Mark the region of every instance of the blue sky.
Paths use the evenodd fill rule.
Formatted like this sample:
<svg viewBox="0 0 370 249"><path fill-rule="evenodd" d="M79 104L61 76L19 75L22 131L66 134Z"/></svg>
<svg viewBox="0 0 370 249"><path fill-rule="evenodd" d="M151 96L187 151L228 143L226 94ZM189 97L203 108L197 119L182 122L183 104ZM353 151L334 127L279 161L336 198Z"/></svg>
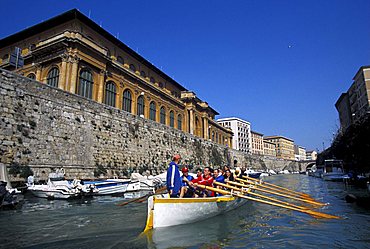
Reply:
<svg viewBox="0 0 370 249"><path fill-rule="evenodd" d="M251 122L253 130L268 135L281 135L291 138L298 144L310 149L327 147L339 125L338 116L334 105L340 94L348 89L354 75L361 65L370 65L370 1L366 0L305 1L269 0L244 0L222 1L218 0L186 1L141 1L100 1L96 0L84 1L58 1L54 0L18 1L0 0L2 8L2 22L0 22L0 39L73 8L77 8L133 49L188 89L193 91L221 114L217 118L236 116Z"/></svg>

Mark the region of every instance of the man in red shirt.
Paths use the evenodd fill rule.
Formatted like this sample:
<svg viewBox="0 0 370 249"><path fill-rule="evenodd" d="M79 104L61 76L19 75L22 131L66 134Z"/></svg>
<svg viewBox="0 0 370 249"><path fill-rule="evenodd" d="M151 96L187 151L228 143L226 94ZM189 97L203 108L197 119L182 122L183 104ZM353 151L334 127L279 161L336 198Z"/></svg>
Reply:
<svg viewBox="0 0 370 249"><path fill-rule="evenodd" d="M205 167L203 171L203 175L198 177L197 178L192 180L190 184L195 187L199 184L209 186L213 186L214 177L213 179L212 174L210 167ZM203 193L207 196L214 196L214 193L211 191L206 191Z"/></svg>

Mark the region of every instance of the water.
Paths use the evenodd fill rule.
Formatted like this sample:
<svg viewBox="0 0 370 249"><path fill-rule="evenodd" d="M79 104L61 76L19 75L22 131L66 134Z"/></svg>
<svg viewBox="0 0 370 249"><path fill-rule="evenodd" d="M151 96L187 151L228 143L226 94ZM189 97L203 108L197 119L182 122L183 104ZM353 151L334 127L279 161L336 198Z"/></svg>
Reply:
<svg viewBox="0 0 370 249"><path fill-rule="evenodd" d="M249 203L226 214L193 224L182 225L169 228L156 229L146 235L141 235L146 219L146 203L133 203L122 207L115 205L126 200L121 197L98 197L90 199L70 201L55 200L51 201L26 195L24 205L18 210L0 211L0 248L155 248L284 248L370 248L370 211L345 202L345 186L341 183L324 182L320 179L310 177L303 175L279 175L267 179L273 183L307 193L319 201L331 203L318 211L337 215L344 218L339 220L316 219L306 214L257 203Z"/></svg>

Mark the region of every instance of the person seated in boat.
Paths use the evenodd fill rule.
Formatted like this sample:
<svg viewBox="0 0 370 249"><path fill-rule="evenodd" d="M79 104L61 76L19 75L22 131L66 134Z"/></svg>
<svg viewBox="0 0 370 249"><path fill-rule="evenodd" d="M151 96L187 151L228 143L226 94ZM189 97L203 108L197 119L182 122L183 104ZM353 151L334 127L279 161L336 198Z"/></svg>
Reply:
<svg viewBox="0 0 370 249"><path fill-rule="evenodd" d="M225 179L223 175L222 169L220 168L218 169L214 169L213 178L214 176L214 182L216 182L225 183ZM222 187L218 185L213 184L215 185L213 187L222 189ZM220 196L223 194L215 193L215 196Z"/></svg>
<svg viewBox="0 0 370 249"><path fill-rule="evenodd" d="M209 167L205 167L203 171L203 174L201 178L199 177L191 181L190 186L198 187L197 186L198 184L212 187L213 185L214 178L212 176L212 172L213 170ZM203 197L210 196L214 196L214 193L211 191L207 191L207 190L202 192L203 194L202 198Z"/></svg>
<svg viewBox="0 0 370 249"><path fill-rule="evenodd" d="M166 186L171 198L175 198L179 197L182 184L182 180L180 176L179 167L178 165L181 159L181 156L177 154L178 155L174 155L172 161L171 161L167 170L166 181Z"/></svg>
<svg viewBox="0 0 370 249"><path fill-rule="evenodd" d="M240 177L244 176L248 176L246 167L244 165L241 169L241 173Z"/></svg>
<svg viewBox="0 0 370 249"><path fill-rule="evenodd" d="M194 195L194 188L190 186L189 187L189 183L195 178L193 176L189 175L189 170L187 167L183 167L181 170L183 175L182 176L182 185L180 193L180 198L186 197L185 198L189 197L193 197Z"/></svg>
<svg viewBox="0 0 370 249"><path fill-rule="evenodd" d="M241 173L241 169L238 167L236 167L236 168L233 175L234 175L234 178L240 178Z"/></svg>
<svg viewBox="0 0 370 249"><path fill-rule="evenodd" d="M226 182L229 181L234 181L235 180L233 175L230 170L226 170L225 173L225 177L224 178Z"/></svg>

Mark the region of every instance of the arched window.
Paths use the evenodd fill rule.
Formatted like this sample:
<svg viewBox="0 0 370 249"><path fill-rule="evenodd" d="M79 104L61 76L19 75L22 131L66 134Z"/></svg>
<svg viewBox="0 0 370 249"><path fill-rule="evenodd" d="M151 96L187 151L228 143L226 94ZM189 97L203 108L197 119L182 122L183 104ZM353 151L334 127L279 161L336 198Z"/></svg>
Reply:
<svg viewBox="0 0 370 249"><path fill-rule="evenodd" d="M164 88L164 83L160 82L159 81L159 86L160 88Z"/></svg>
<svg viewBox="0 0 370 249"><path fill-rule="evenodd" d="M177 128L180 130L182 130L182 117L179 113L177 121Z"/></svg>
<svg viewBox="0 0 370 249"><path fill-rule="evenodd" d="M54 87L58 87L59 75L59 69L57 67L53 67L48 73L47 78L47 84Z"/></svg>
<svg viewBox="0 0 370 249"><path fill-rule="evenodd" d="M144 100L144 96L140 95L137 100L137 115L141 116L142 114L144 117L144 107L145 109Z"/></svg>
<svg viewBox="0 0 370 249"><path fill-rule="evenodd" d="M212 133L212 141L215 142L215 134L213 130Z"/></svg>
<svg viewBox="0 0 370 249"><path fill-rule="evenodd" d="M117 57L117 62L123 65L124 63L124 59L120 56Z"/></svg>
<svg viewBox="0 0 370 249"><path fill-rule="evenodd" d="M160 123L165 124L166 124L166 116L165 107L162 106L160 109Z"/></svg>
<svg viewBox="0 0 370 249"><path fill-rule="evenodd" d="M156 106L155 102L151 102L150 105L149 116L150 120L156 121Z"/></svg>
<svg viewBox="0 0 370 249"><path fill-rule="evenodd" d="M129 90L125 90L123 93L123 104L122 108L124 111L129 112L131 113L132 107L131 109L132 103L132 96L130 91Z"/></svg>
<svg viewBox="0 0 370 249"><path fill-rule="evenodd" d="M135 72L136 72L136 67L132 64L131 63L129 67L130 71Z"/></svg>
<svg viewBox="0 0 370 249"><path fill-rule="evenodd" d="M150 82L154 84L155 82L155 80L152 76L150 79Z"/></svg>
<svg viewBox="0 0 370 249"><path fill-rule="evenodd" d="M105 104L115 107L116 99L116 86L114 82L112 81L110 81L106 83L105 94Z"/></svg>
<svg viewBox="0 0 370 249"><path fill-rule="evenodd" d="M170 126L173 127L174 127L174 112L172 111L170 111Z"/></svg>
<svg viewBox="0 0 370 249"><path fill-rule="evenodd" d="M80 71L79 82L78 90L77 94L87 98L92 99L93 86L94 82L93 81L93 76L91 72L85 69L84 69Z"/></svg>
<svg viewBox="0 0 370 249"><path fill-rule="evenodd" d="M35 80L36 78L35 74L33 73L31 73L27 75L27 79L28 78Z"/></svg>
<svg viewBox="0 0 370 249"><path fill-rule="evenodd" d="M146 78L146 73L143 71L141 71L140 74L142 77Z"/></svg>

